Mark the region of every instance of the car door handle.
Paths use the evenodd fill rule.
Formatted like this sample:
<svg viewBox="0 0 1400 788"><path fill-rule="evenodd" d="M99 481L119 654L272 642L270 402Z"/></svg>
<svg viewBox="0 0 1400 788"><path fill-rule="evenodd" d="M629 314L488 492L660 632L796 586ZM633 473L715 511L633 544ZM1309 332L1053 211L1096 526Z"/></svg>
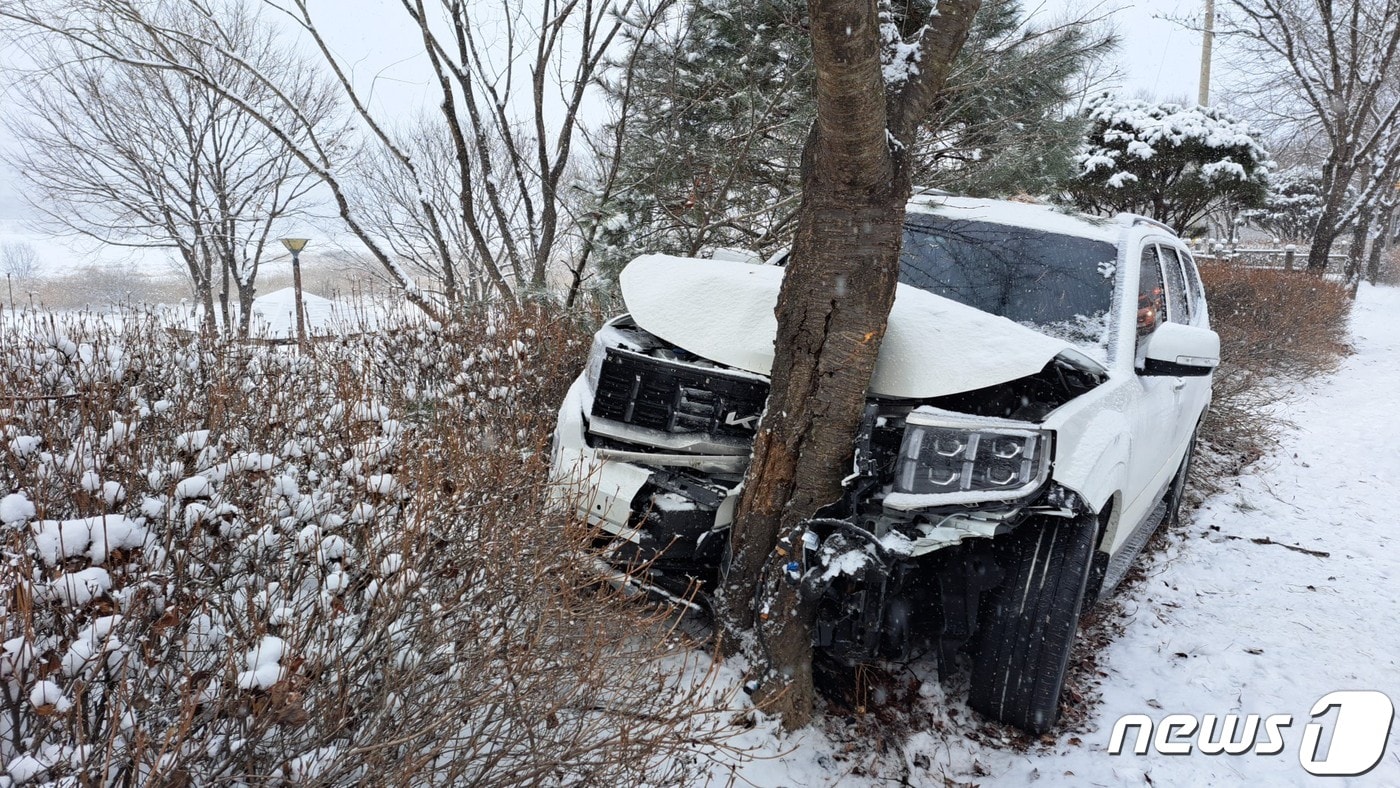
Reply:
<svg viewBox="0 0 1400 788"><path fill-rule="evenodd" d="M1180 391L1186 386L1186 382L1185 378L1181 377L1176 377L1172 385L1175 391Z"/></svg>

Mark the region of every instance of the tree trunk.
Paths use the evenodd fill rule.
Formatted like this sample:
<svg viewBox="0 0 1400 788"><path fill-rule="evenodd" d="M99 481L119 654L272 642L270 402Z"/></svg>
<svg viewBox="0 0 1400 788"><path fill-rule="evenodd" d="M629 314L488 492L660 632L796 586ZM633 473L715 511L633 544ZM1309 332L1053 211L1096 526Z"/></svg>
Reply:
<svg viewBox="0 0 1400 788"><path fill-rule="evenodd" d="M1392 228L1396 206L1392 205L1384 208L1381 212L1379 226L1379 235L1372 242L1368 264L1366 278L1372 286L1376 285L1379 278L1384 256L1390 245L1393 237Z"/></svg>
<svg viewBox="0 0 1400 788"><path fill-rule="evenodd" d="M1347 260L1343 282L1354 299L1359 284L1361 274L1362 262L1366 255L1366 244L1374 215L1372 210L1364 210L1359 215L1353 227L1351 244L1348 250Z"/></svg>
<svg viewBox="0 0 1400 788"><path fill-rule="evenodd" d="M233 335L232 326L230 322L229 300L231 287L230 278L230 271L231 265L229 260L226 256L220 255L222 266L222 275L221 288L219 294L219 306L222 323L221 330L221 336L229 337Z"/></svg>
<svg viewBox="0 0 1400 788"><path fill-rule="evenodd" d="M769 712L781 714L785 728L795 729L809 722L815 702L811 671L811 622L817 599L803 592L803 578L788 570L789 559L799 555L807 520L839 500L896 285L903 221L911 184L903 155L919 121L933 103L981 0L945 0L921 42L920 73L888 100L882 71L879 20L874 0L809 0L818 115L803 155L803 194L793 251L776 308L778 324L771 390L729 542L729 560L717 599L721 652L736 651L744 631L756 627L758 682L754 700Z"/></svg>
<svg viewBox="0 0 1400 788"><path fill-rule="evenodd" d="M1318 276L1325 274L1329 264L1331 250L1336 238L1339 234L1334 228L1335 218L1327 222L1327 214L1324 210L1324 215L1319 221L1309 249L1306 269L1308 273Z"/></svg>
<svg viewBox="0 0 1400 788"><path fill-rule="evenodd" d="M218 336L218 322L215 310L215 302L212 283L206 280L198 285L198 290L204 311L204 329L211 336Z"/></svg>
<svg viewBox="0 0 1400 788"><path fill-rule="evenodd" d="M238 289L238 309L239 319L237 335L239 339L246 340L250 331L253 302L256 295L255 285L250 284L246 286L239 282Z"/></svg>

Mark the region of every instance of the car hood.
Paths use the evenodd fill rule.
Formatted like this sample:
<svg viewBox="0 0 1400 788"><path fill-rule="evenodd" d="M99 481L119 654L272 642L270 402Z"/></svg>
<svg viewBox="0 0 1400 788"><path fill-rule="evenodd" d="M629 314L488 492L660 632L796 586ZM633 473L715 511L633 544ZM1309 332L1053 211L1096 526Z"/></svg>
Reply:
<svg viewBox="0 0 1400 788"><path fill-rule="evenodd" d="M774 310L786 268L782 267L648 254L634 260L621 272L620 283L625 304L637 326L676 346L720 364L768 376L771 372L777 326ZM910 286L899 284L871 384L871 394L895 398L930 398L970 391L1034 375L1061 353L1083 356L1074 346L1016 323Z"/></svg>

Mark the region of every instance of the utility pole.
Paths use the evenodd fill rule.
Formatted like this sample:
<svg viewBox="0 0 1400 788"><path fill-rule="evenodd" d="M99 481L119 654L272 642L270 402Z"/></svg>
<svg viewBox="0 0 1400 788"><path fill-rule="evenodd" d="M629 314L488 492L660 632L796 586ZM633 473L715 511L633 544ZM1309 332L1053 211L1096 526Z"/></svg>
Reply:
<svg viewBox="0 0 1400 788"><path fill-rule="evenodd" d="M1200 66L1200 78L1198 96L1198 105L1208 107L1209 101L1212 53L1215 28L1215 0L1205 0L1205 9L1202 48Z"/></svg>

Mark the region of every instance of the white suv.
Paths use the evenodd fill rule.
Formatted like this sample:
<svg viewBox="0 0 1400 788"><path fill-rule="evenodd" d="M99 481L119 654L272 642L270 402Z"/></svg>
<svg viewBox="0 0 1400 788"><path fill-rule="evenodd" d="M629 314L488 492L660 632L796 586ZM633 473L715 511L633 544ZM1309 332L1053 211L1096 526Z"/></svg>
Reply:
<svg viewBox="0 0 1400 788"><path fill-rule="evenodd" d="M1093 218L1031 204L921 195L909 204L897 295L873 379L843 501L812 522L803 562L831 563L818 607L813 645L841 661L897 659L932 650L945 671L964 653L971 659L971 706L986 715L1040 733L1052 725L1081 605L1113 590L1156 526L1175 515L1198 424L1210 402L1210 375L1220 358L1196 267L1183 243L1167 227L1141 217ZM619 282L628 311L598 331L588 364L561 407L552 456L560 495L609 536L617 562L646 563L648 585L655 591L704 594L716 582L757 424L764 410L776 331L774 308L784 272L781 256L767 265L649 255L630 263ZM862 560L833 562L842 553Z"/></svg>

